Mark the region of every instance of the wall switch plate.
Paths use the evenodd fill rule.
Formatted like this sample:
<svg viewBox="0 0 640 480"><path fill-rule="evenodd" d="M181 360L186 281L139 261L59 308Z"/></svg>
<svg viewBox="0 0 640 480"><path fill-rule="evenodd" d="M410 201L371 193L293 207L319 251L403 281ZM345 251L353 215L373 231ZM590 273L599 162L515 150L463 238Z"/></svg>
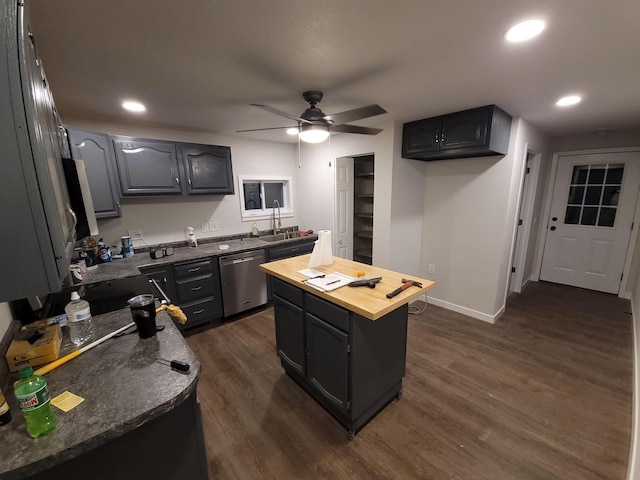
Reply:
<svg viewBox="0 0 640 480"><path fill-rule="evenodd" d="M218 231L219 229L219 222L209 222L209 231Z"/></svg>
<svg viewBox="0 0 640 480"><path fill-rule="evenodd" d="M142 231L141 229L129 229L128 231L128 235L130 236L132 240L143 240L143 236Z"/></svg>
<svg viewBox="0 0 640 480"><path fill-rule="evenodd" d="M210 231L209 223L208 222L206 223L202 223L201 226L201 231L202 233L206 233Z"/></svg>
<svg viewBox="0 0 640 480"><path fill-rule="evenodd" d="M435 265L432 264L428 264L428 273L433 274L435 274L436 270L436 269Z"/></svg>

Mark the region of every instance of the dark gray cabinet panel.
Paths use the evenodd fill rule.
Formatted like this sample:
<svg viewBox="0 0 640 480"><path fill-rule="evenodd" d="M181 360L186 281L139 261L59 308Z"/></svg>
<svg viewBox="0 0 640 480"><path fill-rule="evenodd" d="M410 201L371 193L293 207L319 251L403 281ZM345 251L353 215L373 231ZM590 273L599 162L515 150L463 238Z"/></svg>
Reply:
<svg viewBox="0 0 640 480"><path fill-rule="evenodd" d="M276 335L276 350L285 371L290 375L353 435L358 431L392 400L400 395L405 372L408 305L403 305L375 321L367 319L331 302L303 290L294 285L273 277L273 299Z"/></svg>
<svg viewBox="0 0 640 480"><path fill-rule="evenodd" d="M309 383L316 391L337 408L345 413L349 410L348 397L348 335L311 314L305 313L306 322L307 378Z"/></svg>
<svg viewBox="0 0 640 480"><path fill-rule="evenodd" d="M84 160L91 192L96 218L120 217L121 213L118 188L114 152L108 135L84 130L71 127L67 127L72 158Z"/></svg>
<svg viewBox="0 0 640 480"><path fill-rule="evenodd" d="M231 158L231 152L229 147L177 144L186 178L186 188L188 194L234 194Z"/></svg>
<svg viewBox="0 0 640 480"><path fill-rule="evenodd" d="M177 303L174 279L173 278L173 270L171 266L154 267L140 268L141 272L150 280L155 280L159 286L173 303Z"/></svg>
<svg viewBox="0 0 640 480"><path fill-rule="evenodd" d="M268 262L301 255L313 252L312 251L317 237L309 238L302 237L300 240L293 241L287 244L274 246L266 249L265 255ZM272 297L273 282L276 281L271 276L267 276L267 296L268 302Z"/></svg>
<svg viewBox="0 0 640 480"><path fill-rule="evenodd" d="M482 107L403 124L402 158L421 160L435 160L507 154L508 150L509 139L511 127L511 116L495 105L490 105Z"/></svg>
<svg viewBox="0 0 640 480"><path fill-rule="evenodd" d="M189 329L212 321L221 320L223 313L222 292L218 262L210 258L205 260L199 260L174 264L173 273L175 280L176 302L182 308L188 319L186 324L179 327L183 329Z"/></svg>
<svg viewBox="0 0 640 480"><path fill-rule="evenodd" d="M124 137L114 137L113 142L118 168L122 196L132 196L148 194L182 194L181 174L175 145L169 142L146 140Z"/></svg>
<svg viewBox="0 0 640 480"><path fill-rule="evenodd" d="M287 366L295 371L300 375L304 376L304 328L303 309L288 301L274 294L273 299L275 318L276 347L278 355Z"/></svg>
<svg viewBox="0 0 640 480"><path fill-rule="evenodd" d="M75 219L71 209L61 161L60 129L53 99L42 65L37 53L35 39L29 30L28 16L22 3L2 1L0 5L0 35L3 47L0 51L0 115L3 120L0 130L0 147L2 152L3 184L0 206L0 243L5 247L0 254L0 261L3 266L0 273L0 301L7 301L60 290L63 280L67 275L75 239Z"/></svg>

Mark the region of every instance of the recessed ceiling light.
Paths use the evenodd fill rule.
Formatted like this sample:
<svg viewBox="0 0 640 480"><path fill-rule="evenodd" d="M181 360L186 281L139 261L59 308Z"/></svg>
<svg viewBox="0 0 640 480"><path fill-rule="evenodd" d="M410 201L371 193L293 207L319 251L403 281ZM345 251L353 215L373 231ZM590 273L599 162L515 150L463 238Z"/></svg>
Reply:
<svg viewBox="0 0 640 480"><path fill-rule="evenodd" d="M122 107L129 111L138 113L146 111L146 107L142 104L138 102L134 101L125 101L122 103Z"/></svg>
<svg viewBox="0 0 640 480"><path fill-rule="evenodd" d="M286 132L289 135L297 135L299 132L299 128L297 127L291 127L287 129Z"/></svg>
<svg viewBox="0 0 640 480"><path fill-rule="evenodd" d="M578 103L582 100L580 96L576 95L571 95L563 97L556 101L556 105L562 107L574 105Z"/></svg>
<svg viewBox="0 0 640 480"><path fill-rule="evenodd" d="M519 23L508 29L504 36L507 41L512 42L520 42L528 40L540 34L545 29L545 22L539 19L535 19Z"/></svg>

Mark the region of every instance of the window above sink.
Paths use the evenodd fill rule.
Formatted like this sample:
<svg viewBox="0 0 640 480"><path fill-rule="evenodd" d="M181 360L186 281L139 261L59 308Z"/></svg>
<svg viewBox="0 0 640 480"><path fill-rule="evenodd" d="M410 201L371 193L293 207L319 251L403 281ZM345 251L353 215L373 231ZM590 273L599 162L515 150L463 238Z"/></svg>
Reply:
<svg viewBox="0 0 640 480"><path fill-rule="evenodd" d="M271 218L274 206L276 206L277 211L276 201L280 208L280 217L294 217L293 204L293 183L291 177L284 176L244 175L238 175L238 189L240 202L242 221L251 221Z"/></svg>

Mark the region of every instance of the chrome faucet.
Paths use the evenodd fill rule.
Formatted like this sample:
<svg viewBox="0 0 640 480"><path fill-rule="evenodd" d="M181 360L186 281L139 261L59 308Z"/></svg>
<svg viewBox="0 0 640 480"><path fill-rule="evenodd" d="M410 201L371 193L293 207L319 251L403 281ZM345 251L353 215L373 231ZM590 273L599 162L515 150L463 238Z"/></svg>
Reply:
<svg viewBox="0 0 640 480"><path fill-rule="evenodd" d="M276 235L280 230L282 228L281 221L280 205L277 199L274 199L273 203L272 216L272 220L273 234ZM277 206L278 215L277 227L276 225L276 208Z"/></svg>

